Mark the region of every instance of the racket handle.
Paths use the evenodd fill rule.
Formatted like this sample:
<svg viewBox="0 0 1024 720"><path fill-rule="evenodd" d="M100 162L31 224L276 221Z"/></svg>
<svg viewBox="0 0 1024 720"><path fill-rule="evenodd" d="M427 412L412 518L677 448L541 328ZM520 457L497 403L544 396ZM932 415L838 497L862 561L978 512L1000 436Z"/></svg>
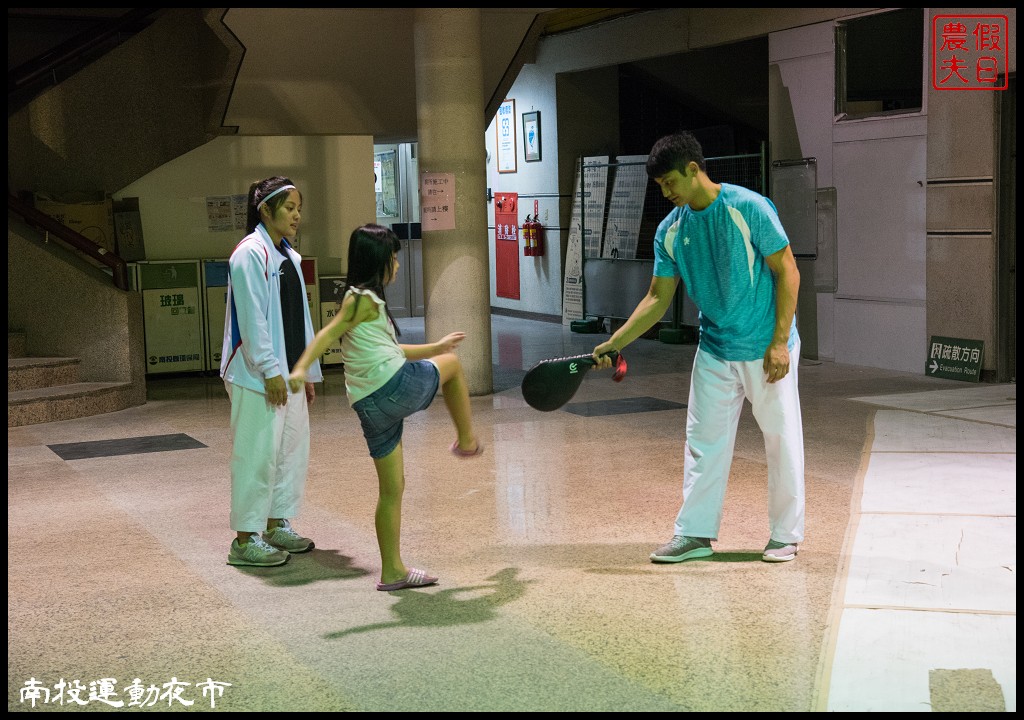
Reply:
<svg viewBox="0 0 1024 720"><path fill-rule="evenodd" d="M613 353L609 353L613 361L615 370L612 379L616 382L621 382L625 377L627 370L627 363L622 355L613 351Z"/></svg>
<svg viewBox="0 0 1024 720"><path fill-rule="evenodd" d="M592 354L583 354L575 357L577 359L586 362L591 366L595 366L598 364ZM617 365L619 353L613 350L603 354L599 357L607 357L613 362L613 367Z"/></svg>
<svg viewBox="0 0 1024 720"><path fill-rule="evenodd" d="M613 350L603 354L601 357L607 357L613 362L614 373L612 379L616 382L621 382L625 377L627 370L627 365L625 359L618 351ZM596 363L591 357L591 363L596 365Z"/></svg>

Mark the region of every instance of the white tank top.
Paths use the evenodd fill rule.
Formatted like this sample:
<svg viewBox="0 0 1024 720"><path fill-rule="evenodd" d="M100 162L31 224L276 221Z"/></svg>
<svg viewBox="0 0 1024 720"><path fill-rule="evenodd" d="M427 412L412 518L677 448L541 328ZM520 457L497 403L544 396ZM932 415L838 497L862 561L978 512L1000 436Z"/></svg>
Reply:
<svg viewBox="0 0 1024 720"><path fill-rule="evenodd" d="M355 294L362 296L361 302L369 300L377 304L378 315L375 319L362 322L344 334L341 343L347 396L351 405L369 395L387 383L404 365L406 358L397 341L395 330L386 310L385 302L369 289L350 288L346 295Z"/></svg>

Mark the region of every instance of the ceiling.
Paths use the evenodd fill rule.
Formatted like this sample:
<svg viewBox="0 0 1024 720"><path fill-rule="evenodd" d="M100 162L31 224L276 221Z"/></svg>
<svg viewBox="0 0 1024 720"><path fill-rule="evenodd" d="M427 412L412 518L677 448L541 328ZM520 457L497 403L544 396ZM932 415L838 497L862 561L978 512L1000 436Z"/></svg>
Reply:
<svg viewBox="0 0 1024 720"><path fill-rule="evenodd" d="M224 122L246 135L369 134L382 143L416 140L417 130L414 31L416 10L409 8L339 9L230 8L223 21L246 49ZM481 122L485 125L493 117L523 65L533 59L537 41L546 35L573 30L638 11L632 8L477 8L480 12L480 33L482 52L482 95Z"/></svg>
<svg viewBox="0 0 1024 720"><path fill-rule="evenodd" d="M206 23L216 29L224 71L191 81L206 88L215 86L223 92L217 117L222 132L253 136L370 135L376 143L411 142L418 138L415 41L416 10L411 8L203 8ZM647 96L661 96L694 109L704 108L720 122L759 127L767 124L767 87L760 81L767 58L767 43L762 39L634 62L620 68L648 89ZM487 127L524 65L534 61L539 40L647 11L651 8L478 8L480 20L481 62L481 128ZM8 12L9 84L13 68L80 34L87 34L127 16L130 8L11 8ZM432 13L458 12L457 8L428 9Z"/></svg>
<svg viewBox="0 0 1024 720"><path fill-rule="evenodd" d="M413 141L417 135L414 29L415 8L224 8L223 22L245 51L224 117L224 125L243 135L372 135L377 142ZM482 123L489 122L524 64L532 61L539 38L570 31L648 9L642 8L512 8L479 8L482 55ZM132 8L8 8L8 69L15 67L82 33L123 16Z"/></svg>

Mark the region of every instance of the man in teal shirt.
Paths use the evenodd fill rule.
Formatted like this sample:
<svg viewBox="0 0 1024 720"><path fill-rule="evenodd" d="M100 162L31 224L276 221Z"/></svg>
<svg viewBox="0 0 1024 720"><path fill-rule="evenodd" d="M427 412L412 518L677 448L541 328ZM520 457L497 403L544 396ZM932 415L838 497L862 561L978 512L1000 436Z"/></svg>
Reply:
<svg viewBox="0 0 1024 720"><path fill-rule="evenodd" d="M800 277L788 240L772 201L748 189L726 183L714 183L707 174L702 148L692 134L684 132L662 137L651 150L646 171L675 206L656 230L654 271L650 289L627 321L606 341L592 350L601 368L612 364L603 354L621 350L656 324L670 306L680 279L700 311L700 337L691 377L687 419L682 506L675 521L673 538L650 555L653 562L676 562L712 555L711 540L717 540L743 399L749 400L764 437L768 469L770 537L762 556L768 563L794 560L804 533L804 463L802 423L797 382L800 342L794 320Z"/></svg>

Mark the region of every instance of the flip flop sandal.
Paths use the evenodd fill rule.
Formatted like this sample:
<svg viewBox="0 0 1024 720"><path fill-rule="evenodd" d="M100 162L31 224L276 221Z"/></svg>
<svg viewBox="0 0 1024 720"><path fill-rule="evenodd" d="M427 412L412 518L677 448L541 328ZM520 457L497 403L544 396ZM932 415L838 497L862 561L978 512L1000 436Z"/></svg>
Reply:
<svg viewBox="0 0 1024 720"><path fill-rule="evenodd" d="M406 576L402 580L392 583L384 583L378 582L375 588L379 591L392 591L410 588L423 587L432 585L438 582L438 578L427 575L424 571L414 568L410 568Z"/></svg>
<svg viewBox="0 0 1024 720"><path fill-rule="evenodd" d="M462 450L459 446L457 440L451 445L450 450L455 457L464 458L468 458L478 456L483 452L484 447L478 438L475 450L469 451Z"/></svg>

